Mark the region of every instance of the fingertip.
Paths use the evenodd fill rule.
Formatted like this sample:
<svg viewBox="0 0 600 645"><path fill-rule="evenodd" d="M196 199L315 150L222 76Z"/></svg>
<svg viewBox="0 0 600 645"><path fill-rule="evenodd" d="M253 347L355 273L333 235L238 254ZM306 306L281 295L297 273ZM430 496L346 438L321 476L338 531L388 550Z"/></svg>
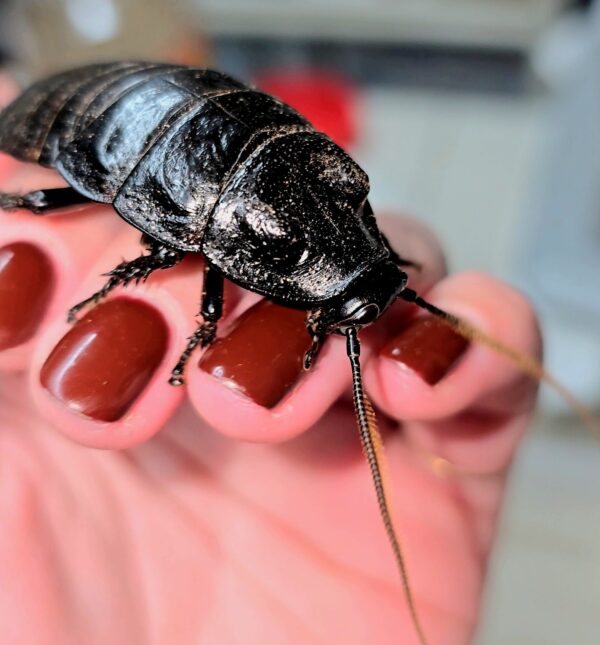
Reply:
<svg viewBox="0 0 600 645"><path fill-rule="evenodd" d="M60 432L78 443L96 448L117 449L128 448L147 440L160 430L184 398L185 391L168 385L169 376L193 327L194 315L193 300L178 298L180 290L187 293L192 285L200 289L201 272L184 270L166 280L159 279L115 292L112 297L89 309L83 311L74 326L66 323L68 307L98 290L107 280L102 274L120 262L123 255L136 257L140 252L139 241L128 231L109 247L90 270L86 279L65 298L52 320L41 332L34 343L30 374L30 386L34 400L40 411Z"/></svg>
<svg viewBox="0 0 600 645"><path fill-rule="evenodd" d="M350 376L344 349L344 342L340 339L329 339L310 372L299 376L293 386L282 399L270 408L260 405L241 390L235 382L209 373L195 366L188 370L187 387L190 400L199 415L211 426L226 436L243 441L263 443L277 443L291 439L301 434L319 420L350 383Z"/></svg>
<svg viewBox="0 0 600 645"><path fill-rule="evenodd" d="M40 412L61 433L77 443L90 447L106 449L126 449L146 441L159 431L172 415L185 396L183 391L167 384L171 368L178 358L180 345L188 332L177 302L164 293L159 294L151 289L138 288L132 294L121 294L97 306L71 326L65 323L64 318L55 320L37 340L30 373L30 388L34 402ZM124 328L131 320L136 326L124 333Z"/></svg>
<svg viewBox="0 0 600 645"><path fill-rule="evenodd" d="M398 356L394 356L389 344L378 357L368 364L366 378L374 399L389 415L401 420L439 420L459 413L471 407L485 403L486 407L500 412L512 409L523 381L523 373L504 357L477 343L461 348L464 341L436 321L430 334L415 334L410 324L391 341L391 346L399 348ZM536 357L541 356L541 338L535 312L526 298L516 290L482 273L471 272L449 277L441 282L428 294L427 299L438 307L456 315L517 351ZM422 363L432 359L430 346L440 342L440 333L445 344L436 348L442 365L422 367ZM418 321L426 321L428 317L419 315ZM455 346L451 351L447 349L452 340Z"/></svg>
<svg viewBox="0 0 600 645"><path fill-rule="evenodd" d="M65 304L78 286L94 260L104 250L115 235L117 220L113 210L103 205L88 205L79 211L40 217L26 211L0 212L0 251L18 246L22 250L29 249L27 255L31 258L35 255L41 258L36 264L46 264L47 270L35 273L29 260L23 263L26 269L14 274L9 281L7 274L7 266L3 266L0 288L2 295L0 318L8 316L10 308L18 305L23 311L18 312L21 319L36 328L36 333L40 333L50 321L63 316ZM65 183L55 172L28 164L18 163L17 171L3 184L3 188L20 192L42 187L54 187ZM34 337L24 337L21 342L13 343L0 354L0 371L22 371L29 362ZM29 301L32 290L40 292L43 288L46 292L45 307L33 307ZM12 293L11 303L7 301L9 289ZM11 315L16 325L16 309Z"/></svg>
<svg viewBox="0 0 600 645"><path fill-rule="evenodd" d="M91 262L113 237L112 229L104 225L104 217L108 214L105 207L92 206L87 210L74 216L77 221L46 221L32 220L32 214L11 214L10 220L3 221L0 236L0 249L9 249L17 246L30 249L27 254L40 256L48 268L36 283L39 291L43 286L46 296L44 308L31 307L27 296L35 285L33 279L27 281L27 277L33 275L32 265L28 263L28 271L20 273L12 287L16 292L21 294L22 306L28 310L23 314L36 319L31 321L39 334L53 319L65 317L65 304L79 285ZM0 371L19 371L26 367L31 355L31 349L36 337L31 337L18 344L3 351L0 356ZM84 228L94 234L84 238L86 242L81 244L81 232Z"/></svg>

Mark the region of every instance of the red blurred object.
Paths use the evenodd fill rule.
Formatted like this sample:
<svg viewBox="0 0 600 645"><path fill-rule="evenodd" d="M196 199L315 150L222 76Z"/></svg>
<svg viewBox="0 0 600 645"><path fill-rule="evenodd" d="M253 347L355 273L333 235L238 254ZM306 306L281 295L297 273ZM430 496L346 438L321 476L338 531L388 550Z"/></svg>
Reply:
<svg viewBox="0 0 600 645"><path fill-rule="evenodd" d="M319 70L310 69L306 70L275 70L260 74L254 81L261 90L273 95L295 108L311 122L317 130L324 132L343 148L350 148L356 143L359 117L357 89L346 80L332 73Z"/></svg>

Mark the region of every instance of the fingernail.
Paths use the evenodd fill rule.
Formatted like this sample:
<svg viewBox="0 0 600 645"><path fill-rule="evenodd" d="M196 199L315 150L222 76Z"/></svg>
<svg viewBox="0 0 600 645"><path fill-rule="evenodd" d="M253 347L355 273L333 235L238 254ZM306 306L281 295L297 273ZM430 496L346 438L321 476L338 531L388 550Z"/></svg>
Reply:
<svg viewBox="0 0 600 645"><path fill-rule="evenodd" d="M432 316L416 318L397 336L385 346L381 352L382 356L390 358L404 365L419 376L430 385L435 385L444 378L468 348L469 342L441 320Z"/></svg>
<svg viewBox="0 0 600 645"><path fill-rule="evenodd" d="M233 329L224 337L218 339L209 347L200 360L199 365L202 370L226 382L261 406L272 408L290 391L303 371L303 356L312 344L305 326L306 312L282 307L264 299L247 311L237 320Z"/></svg>
<svg viewBox="0 0 600 645"><path fill-rule="evenodd" d="M96 420L110 422L120 419L128 410L147 385L164 357L168 342L168 331L167 324L157 310L141 301L128 299L115 299L96 306L81 318L59 342L48 357L41 371L40 379L43 388L73 411Z"/></svg>
<svg viewBox="0 0 600 645"><path fill-rule="evenodd" d="M39 326L51 297L54 281L51 262L39 248L29 243L18 242L6 246L0 249L0 350L20 345L31 338Z"/></svg>

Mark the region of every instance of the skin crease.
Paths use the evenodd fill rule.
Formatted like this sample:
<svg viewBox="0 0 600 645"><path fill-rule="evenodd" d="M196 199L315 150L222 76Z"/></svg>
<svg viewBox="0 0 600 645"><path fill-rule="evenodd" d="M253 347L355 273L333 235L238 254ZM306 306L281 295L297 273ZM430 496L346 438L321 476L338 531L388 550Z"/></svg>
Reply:
<svg viewBox="0 0 600 645"><path fill-rule="evenodd" d="M102 282L99 275L121 260L139 254L138 235L104 207L92 206L78 212L37 219L28 213L0 213L0 246L15 240L36 240L52 259L57 281L54 296L37 336L25 345L0 353L0 629L5 644L207 644L412 644L417 642L377 509L367 466L362 457L348 395L350 375L342 339L330 338L315 370L271 411L247 401L190 363L187 392L167 386L168 374L193 327L201 286L199 264L193 260L127 290L127 296L153 304L163 313L171 334L166 357L143 394L122 419L109 425L73 416L39 386L39 370L52 347L68 328L63 320L68 307ZM481 347L471 347L450 374L433 387L374 350L396 334L410 310L399 306L363 335L365 386L378 409L390 463L396 521L403 543L419 613L431 645L463 645L470 642L479 611L486 564L492 546L508 468L533 407L536 387L500 357ZM541 339L531 306L517 292L483 274L445 276L444 262L436 241L414 221L395 217L388 231L393 245L425 266L411 281L435 303L464 317L515 348L540 356ZM0 157L0 184L4 190L50 186L48 172ZM222 328L257 297L228 287L226 315ZM444 478L432 466L431 452L469 472ZM0 95L6 99L8 84L0 81Z"/></svg>

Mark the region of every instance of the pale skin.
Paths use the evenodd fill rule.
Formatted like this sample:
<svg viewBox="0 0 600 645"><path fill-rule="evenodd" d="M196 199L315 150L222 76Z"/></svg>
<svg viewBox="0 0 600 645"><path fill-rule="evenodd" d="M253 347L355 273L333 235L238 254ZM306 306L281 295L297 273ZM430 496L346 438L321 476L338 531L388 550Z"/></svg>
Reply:
<svg viewBox="0 0 600 645"><path fill-rule="evenodd" d="M262 408L190 364L186 389L168 387L169 372L193 327L201 280L200 264L192 260L127 290L128 297L144 299L162 311L171 331L167 353L149 385L122 419L107 424L74 415L39 386L39 368L66 328L66 310L102 283L101 273L139 253L139 235L102 205L38 219L25 212L0 213L0 246L22 239L44 245L58 278L47 315L33 340L0 354L0 632L4 643L153 645L166 643L211 645L343 643L347 645L417 643L399 580L378 514L367 466L362 457L348 394L350 375L342 338L331 338L312 371L273 409ZM363 335L365 387L378 409L390 464L396 523L402 539L417 609L431 645L463 645L471 640L480 610L481 594L508 471L534 404L536 386L503 358L482 347L472 345L453 370L434 387L374 351L413 311L400 307ZM443 256L435 239L416 222L398 216L387 229L394 246L423 265L421 273L411 271L411 284L435 304L461 316L512 347L537 357L542 353L535 313L521 294L486 275L474 273L447 276ZM63 184L55 174L0 157L1 189L24 190ZM225 323L256 297L236 288L229 289ZM0 94L5 99L11 90L4 78Z"/></svg>

